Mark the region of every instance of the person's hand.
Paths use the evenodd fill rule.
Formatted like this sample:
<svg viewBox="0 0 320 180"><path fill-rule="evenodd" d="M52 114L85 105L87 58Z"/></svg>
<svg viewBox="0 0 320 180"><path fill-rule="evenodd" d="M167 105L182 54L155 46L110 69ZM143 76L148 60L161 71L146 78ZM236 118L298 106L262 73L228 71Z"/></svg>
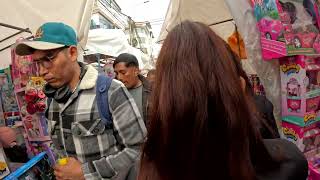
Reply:
<svg viewBox="0 0 320 180"><path fill-rule="evenodd" d="M74 158L68 158L67 160L67 164L63 165L55 165L54 169L54 173L56 177L57 180L84 180L84 174L81 167L81 163L77 160Z"/></svg>

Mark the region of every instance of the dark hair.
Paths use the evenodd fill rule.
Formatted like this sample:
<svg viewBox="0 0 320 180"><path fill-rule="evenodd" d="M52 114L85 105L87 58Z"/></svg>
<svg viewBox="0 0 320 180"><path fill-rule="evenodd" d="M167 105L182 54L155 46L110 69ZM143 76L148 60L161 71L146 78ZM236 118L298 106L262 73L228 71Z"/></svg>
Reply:
<svg viewBox="0 0 320 180"><path fill-rule="evenodd" d="M138 67L139 69L139 64L137 59L134 55L127 53L123 53L119 55L115 60L113 64L113 68L114 66L115 68L116 64L123 62L126 64L126 67Z"/></svg>
<svg viewBox="0 0 320 180"><path fill-rule="evenodd" d="M268 170L274 166L274 161L269 154L255 125L255 115L251 112L247 93L242 90L237 67L241 67L239 62L232 60L233 56L229 51L223 40L219 37L207 26L201 23L196 23L188 21L184 21L173 29L168 35L164 42L157 61L156 74L150 116L150 125L147 140L144 145L139 176L139 180L152 179L152 180L199 179L226 179L249 180L256 179L256 173Z"/></svg>

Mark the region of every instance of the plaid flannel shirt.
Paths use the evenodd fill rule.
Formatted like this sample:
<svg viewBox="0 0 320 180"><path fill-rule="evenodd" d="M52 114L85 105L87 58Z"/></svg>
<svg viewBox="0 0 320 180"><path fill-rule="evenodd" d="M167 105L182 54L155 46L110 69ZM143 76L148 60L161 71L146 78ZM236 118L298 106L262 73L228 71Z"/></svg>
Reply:
<svg viewBox="0 0 320 180"><path fill-rule="evenodd" d="M55 151L71 157L75 157L83 164L82 168L85 174L85 179L104 179L115 178L128 169L138 158L140 154L139 151L146 136L146 129L143 120L133 99L123 84L117 80L113 80L108 91L109 108L113 119L113 129L107 129L99 115L96 99L96 83L99 72L91 66L84 66L86 72L77 89L65 104L59 104L54 100L49 104L48 115L48 123Z"/></svg>

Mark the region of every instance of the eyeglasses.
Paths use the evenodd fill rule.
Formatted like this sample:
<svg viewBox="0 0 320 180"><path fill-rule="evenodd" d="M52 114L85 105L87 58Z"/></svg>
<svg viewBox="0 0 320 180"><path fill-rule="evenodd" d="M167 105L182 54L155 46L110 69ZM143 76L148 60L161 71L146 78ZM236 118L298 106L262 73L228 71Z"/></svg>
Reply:
<svg viewBox="0 0 320 180"><path fill-rule="evenodd" d="M40 67L40 65L44 67L44 68L48 68L52 67L53 62L56 58L60 52L69 47L62 47L64 48L60 48L53 51L48 52L45 56L42 57L37 59L33 59L34 63L39 67Z"/></svg>

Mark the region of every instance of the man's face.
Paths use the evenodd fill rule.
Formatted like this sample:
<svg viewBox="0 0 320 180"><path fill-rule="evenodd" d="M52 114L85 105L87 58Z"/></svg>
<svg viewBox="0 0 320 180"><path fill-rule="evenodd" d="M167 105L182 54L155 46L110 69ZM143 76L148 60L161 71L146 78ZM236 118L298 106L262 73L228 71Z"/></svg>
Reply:
<svg viewBox="0 0 320 180"><path fill-rule="evenodd" d="M36 50L32 56L35 63L36 62L37 63L40 70L40 74L45 80L48 84L55 88L59 88L68 83L72 78L72 74L71 65L72 61L69 59L67 54L69 49L67 48L61 48L59 49L52 50L46 51Z"/></svg>
<svg viewBox="0 0 320 180"><path fill-rule="evenodd" d="M116 64L114 70L116 74L116 79L120 80L128 89L134 88L137 84L139 82L138 79L139 69L136 67L126 67L126 64L123 62L119 62L121 63Z"/></svg>

